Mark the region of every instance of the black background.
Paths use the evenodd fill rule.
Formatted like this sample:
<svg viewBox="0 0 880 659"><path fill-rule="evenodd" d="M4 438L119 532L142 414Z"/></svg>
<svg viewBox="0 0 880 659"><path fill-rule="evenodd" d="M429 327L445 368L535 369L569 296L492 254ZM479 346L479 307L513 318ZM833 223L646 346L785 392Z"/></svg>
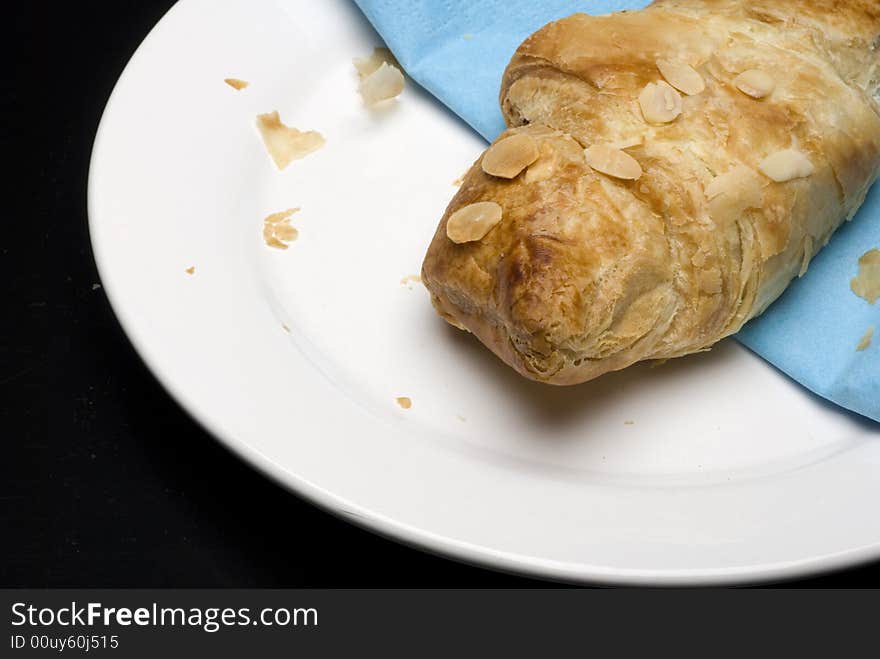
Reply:
<svg viewBox="0 0 880 659"><path fill-rule="evenodd" d="M543 583L463 565L413 550L354 527L315 508L268 481L228 453L184 413L144 367L119 328L99 284L88 242L85 193L91 145L105 101L133 50L172 3L168 0L78 0L70 2L27 3L7 26L14 50L14 78L2 87L6 137L36 126L34 139L25 139L26 178L41 185L32 197L14 189L6 195L26 201L17 212L6 214L6 236L0 240L8 306L14 313L3 320L0 335L0 410L2 414L0 586L164 587L431 586L528 586ZM795 584L813 586L880 587L880 563ZM21 240L10 239L22 227L32 235Z"/></svg>

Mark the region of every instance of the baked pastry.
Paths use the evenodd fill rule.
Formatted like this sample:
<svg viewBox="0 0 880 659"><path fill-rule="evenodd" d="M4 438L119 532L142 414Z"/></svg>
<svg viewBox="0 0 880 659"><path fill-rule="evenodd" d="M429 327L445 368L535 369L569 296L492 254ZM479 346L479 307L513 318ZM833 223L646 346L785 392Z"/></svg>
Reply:
<svg viewBox="0 0 880 659"><path fill-rule="evenodd" d="M424 260L422 278L441 317L470 332L524 376L553 384L576 384L641 360L670 358L705 350L762 312L806 266L842 222L853 217L880 170L880 0L658 0L644 10L599 16L577 14L543 27L520 46L504 73L499 102L509 127L471 168L443 217Z"/></svg>

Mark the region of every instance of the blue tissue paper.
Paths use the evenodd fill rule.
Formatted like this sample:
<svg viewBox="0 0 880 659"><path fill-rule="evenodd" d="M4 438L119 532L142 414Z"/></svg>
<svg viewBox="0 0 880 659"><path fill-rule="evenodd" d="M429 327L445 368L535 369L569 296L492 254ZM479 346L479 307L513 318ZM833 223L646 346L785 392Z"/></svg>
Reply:
<svg viewBox="0 0 880 659"><path fill-rule="evenodd" d="M841 406L880 422L880 302L872 305L850 292L850 279L858 274L858 258L871 248L880 248L880 186L874 186L858 215L838 230L829 244L815 257L806 275L792 283L786 292L762 316L749 322L735 338L811 391ZM515 50L524 39L545 24L579 11L594 14L642 8L650 3L637 0L404 0L355 0L411 78L418 82L490 142L505 128L497 100L502 73ZM855 351L860 339L872 325L876 333L872 344L864 351Z"/></svg>

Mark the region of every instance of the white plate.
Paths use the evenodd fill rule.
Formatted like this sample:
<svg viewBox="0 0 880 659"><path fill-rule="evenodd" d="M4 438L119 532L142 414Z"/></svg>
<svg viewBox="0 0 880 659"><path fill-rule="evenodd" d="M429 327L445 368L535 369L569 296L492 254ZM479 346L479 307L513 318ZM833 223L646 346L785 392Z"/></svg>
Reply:
<svg viewBox="0 0 880 659"><path fill-rule="evenodd" d="M400 285L401 277L416 273L439 216L454 191L452 184L483 148L480 139L412 83L391 111L371 114L360 105L351 57L367 55L380 41L352 4L343 0L183 0L163 19L132 58L107 107L94 148L89 191L91 234L104 287L123 326L147 364L183 406L231 449L299 494L356 523L427 549L488 566L556 579L605 583L707 584L785 578L856 563L880 556L880 434L875 426L826 405L730 340L707 353L655 368L636 367L575 388L551 388L522 380L467 335L451 329L435 315L423 288ZM327 147L278 173L254 130L254 115L275 109L289 125L322 131ZM261 243L262 217L294 205L303 209L293 220L302 233L285 253ZM225 77L243 77L251 86L238 93L222 83ZM396 396L412 397L412 410L398 408Z"/></svg>

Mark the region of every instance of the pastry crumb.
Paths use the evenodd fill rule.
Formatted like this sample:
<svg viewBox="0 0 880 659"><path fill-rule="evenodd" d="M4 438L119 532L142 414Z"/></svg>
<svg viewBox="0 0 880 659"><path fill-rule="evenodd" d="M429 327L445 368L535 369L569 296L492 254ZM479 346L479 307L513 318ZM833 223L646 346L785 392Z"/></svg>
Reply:
<svg viewBox="0 0 880 659"><path fill-rule="evenodd" d="M385 48L375 48L372 54L366 58L355 58L353 62L360 79L359 91L366 105L373 106L397 97L404 90L405 80L399 64L389 49Z"/></svg>
<svg viewBox="0 0 880 659"><path fill-rule="evenodd" d="M227 78L223 81L235 90L240 91L248 87L250 83L244 80L239 79L235 78Z"/></svg>
<svg viewBox="0 0 880 659"><path fill-rule="evenodd" d="M408 397L402 396L395 399L397 403L402 409L407 410L412 407L412 400Z"/></svg>
<svg viewBox="0 0 880 659"><path fill-rule="evenodd" d="M271 214L264 219L263 228L263 238L266 245L275 249L286 250L289 243L297 239L299 231L289 223L292 215L300 211L300 208L291 208L284 211Z"/></svg>
<svg viewBox="0 0 880 659"><path fill-rule="evenodd" d="M353 63L358 73L360 79L362 80L370 75L380 68L383 63L386 63L397 68L401 68L393 54L388 48L382 47L376 47L368 58L354 58Z"/></svg>
<svg viewBox="0 0 880 659"><path fill-rule="evenodd" d="M635 425L635 422L631 420L626 420L625 422L624 420L624 425Z"/></svg>
<svg viewBox="0 0 880 659"><path fill-rule="evenodd" d="M383 63L376 71L362 80L359 87L359 91L365 104L369 107L394 99L402 93L405 85L405 80L401 71L393 65Z"/></svg>
<svg viewBox="0 0 880 659"><path fill-rule="evenodd" d="M291 333L291 329L290 328L287 324L283 323L281 325L282 330L286 333L289 334Z"/></svg>
<svg viewBox="0 0 880 659"><path fill-rule="evenodd" d="M418 275L407 275L400 280L400 284L407 286L412 291L412 284L421 283L421 277Z"/></svg>
<svg viewBox="0 0 880 659"><path fill-rule="evenodd" d="M102 288L101 284L99 283L95 283L91 285L91 290L94 291L99 289Z"/></svg>
<svg viewBox="0 0 880 659"><path fill-rule="evenodd" d="M874 326L869 326L865 333L860 340L856 348L856 351L863 351L867 349L871 344L874 331Z"/></svg>
<svg viewBox="0 0 880 659"><path fill-rule="evenodd" d="M859 259L858 263L859 267L859 272L857 276L851 279L850 286L853 293L869 302L870 304L874 304L880 296L880 249L874 248L864 253Z"/></svg>
<svg viewBox="0 0 880 659"><path fill-rule="evenodd" d="M300 159L321 148L326 141L318 131L301 131L293 127L289 127L282 123L278 110L257 116L257 126L267 150L279 170L283 170L294 160Z"/></svg>
<svg viewBox="0 0 880 659"><path fill-rule="evenodd" d="M195 272L195 266L191 266L187 268L186 267L185 272L189 275L193 275Z"/></svg>
<svg viewBox="0 0 880 659"><path fill-rule="evenodd" d="M813 250L813 241L812 236L808 234L805 238L804 242L802 263L799 271L798 278L802 277L806 274L812 258Z"/></svg>

